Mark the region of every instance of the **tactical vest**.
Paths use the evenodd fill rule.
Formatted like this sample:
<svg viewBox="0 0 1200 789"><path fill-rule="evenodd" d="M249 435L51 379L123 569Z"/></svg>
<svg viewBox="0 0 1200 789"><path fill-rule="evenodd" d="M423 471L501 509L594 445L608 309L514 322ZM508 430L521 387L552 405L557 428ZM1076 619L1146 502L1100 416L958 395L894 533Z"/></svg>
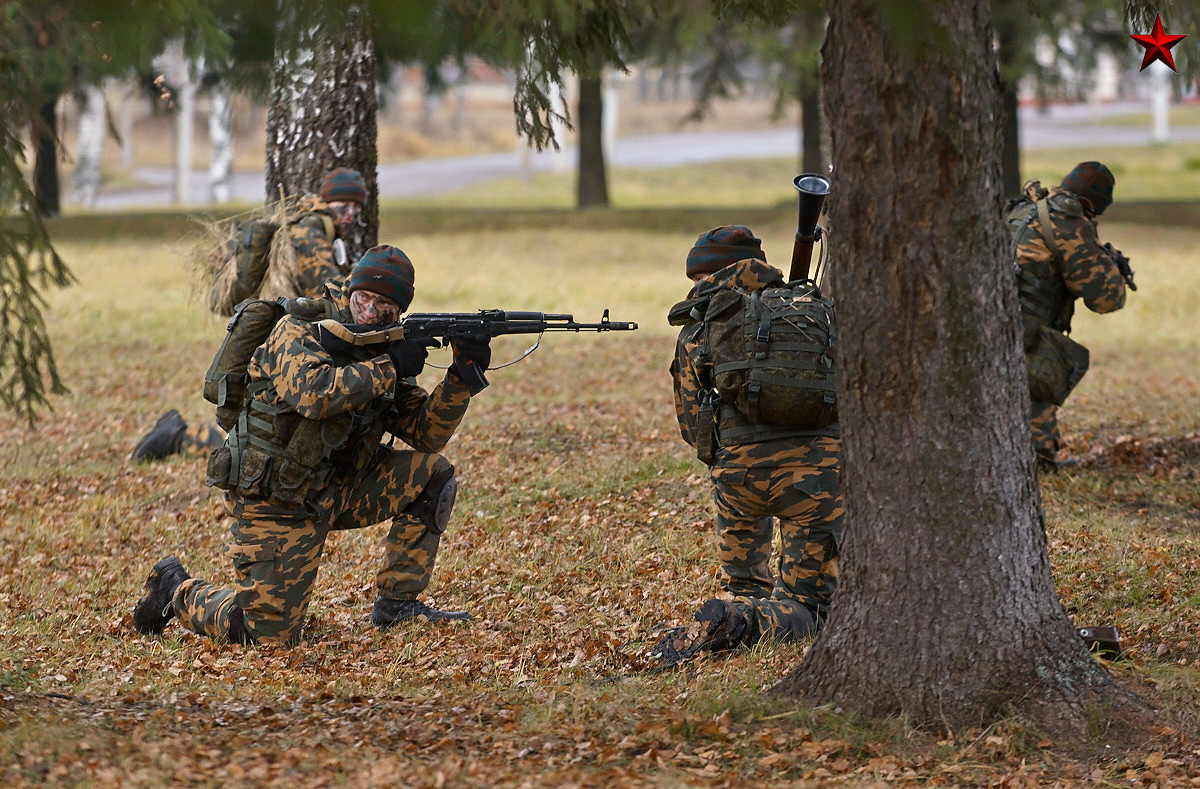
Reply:
<svg viewBox="0 0 1200 789"><path fill-rule="evenodd" d="M1067 288L1061 272L1062 261L1061 252L1055 236L1052 214L1082 218L1082 208L1076 199L1064 194L1054 194L1036 200L1022 199L1009 206L1004 219L1012 234L1011 258L1014 262L1020 307L1027 324L1045 325L1062 332L1069 332L1074 310L1074 298ZM1033 236L1040 238L1049 250L1052 259L1017 261L1017 249Z"/></svg>
<svg viewBox="0 0 1200 789"><path fill-rule="evenodd" d="M301 507L309 500L310 494L322 490L339 467L363 468L373 457L385 432L383 414L394 405L391 396L376 398L360 413L347 412L322 420L303 418L288 406L269 403L255 396L270 388L270 382L261 380L248 383L235 420L230 425L225 444L210 454L206 484L246 496L264 499L289 507ZM288 300L288 309L280 309L278 320L288 313L307 322L337 315L332 303L325 299ZM232 322L223 350L235 336L239 323ZM277 321L273 321L251 350L264 342ZM242 337L232 344L242 348L254 338ZM261 321L245 332L262 332Z"/></svg>

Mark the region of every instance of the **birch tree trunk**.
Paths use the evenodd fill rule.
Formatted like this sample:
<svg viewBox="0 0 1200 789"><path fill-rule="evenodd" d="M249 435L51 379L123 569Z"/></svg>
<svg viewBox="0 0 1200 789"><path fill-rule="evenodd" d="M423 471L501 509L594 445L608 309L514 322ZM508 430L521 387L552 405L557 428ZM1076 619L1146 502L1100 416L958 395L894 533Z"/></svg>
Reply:
<svg viewBox="0 0 1200 789"><path fill-rule="evenodd" d="M78 136L76 164L72 180L72 202L89 208L95 205L101 178L101 159L106 127L106 102L103 88L97 84L84 87L78 125Z"/></svg>
<svg viewBox="0 0 1200 789"><path fill-rule="evenodd" d="M325 173L339 166L359 170L367 184L368 202L362 213L362 226L354 228L345 240L350 260L355 260L368 248L378 242L376 57L364 10L354 4L347 9L337 4L338 18L325 20L315 13L299 14L297 0L280 0L271 105L268 117L267 142L266 201L318 191Z"/></svg>
<svg viewBox="0 0 1200 789"><path fill-rule="evenodd" d="M210 111L208 119L210 146L209 179L209 194L208 198L210 203L226 203L232 199L232 171L235 149L235 143L233 131L233 114L228 85L223 81L217 81L210 89Z"/></svg>
<svg viewBox="0 0 1200 789"><path fill-rule="evenodd" d="M921 31L922 40L889 38L894 9L873 0L829 2L831 23L823 50L822 81L835 163L830 209L838 230L832 273L839 318L838 394L843 443L842 488L847 510L840 580L828 624L798 668L778 684L776 692L875 716L906 714L923 723L951 727L977 725L1016 710L1054 731L1081 731L1090 703L1139 715L1147 708L1087 652L1055 592L1026 413L1028 401L1016 297L1000 215L1000 92L993 52L988 0L952 0L914 5L928 15L902 27Z"/></svg>

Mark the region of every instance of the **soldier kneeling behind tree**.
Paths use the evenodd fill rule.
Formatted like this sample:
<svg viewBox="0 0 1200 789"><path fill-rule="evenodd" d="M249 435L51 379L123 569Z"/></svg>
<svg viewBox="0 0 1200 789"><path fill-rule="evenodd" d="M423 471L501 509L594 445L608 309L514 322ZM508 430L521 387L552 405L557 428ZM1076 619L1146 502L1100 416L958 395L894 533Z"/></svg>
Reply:
<svg viewBox="0 0 1200 789"><path fill-rule="evenodd" d="M701 652L729 649L766 639L788 641L809 637L824 623L836 582L844 510L839 487L840 444L833 385L834 338L832 301L821 298L811 282L786 288L782 273L767 264L759 239L743 226L726 226L701 235L687 257L686 274L695 283L687 299L671 309L670 323L682 326L671 371L681 434L709 467L716 505L724 589L733 599L710 599L700 607L691 625L670 630L651 654L670 666ZM782 551L774 578L769 568L775 517L779 520ZM767 334L771 339L760 344L768 368L758 369L745 349ZM787 358L771 358L777 348ZM746 382L756 378L762 389Z"/></svg>
<svg viewBox="0 0 1200 789"><path fill-rule="evenodd" d="M209 464L209 484L225 489L225 511L233 520L230 552L236 583L231 587L191 578L174 556L155 563L134 611L134 625L141 634L159 634L176 614L186 628L200 634L241 643L287 643L299 638L329 531L360 528L391 519L382 568L376 574L376 596L370 622L384 628L407 619L434 621L470 618L467 613L438 611L416 599L427 586L458 489L452 464L438 452L452 436L469 406L471 392L458 371L472 364L485 371L491 359L488 337L473 337L454 343L454 360L442 382L430 394L409 380L423 369L427 352L424 343L403 340L389 345L384 353L336 346L320 332L314 317L331 317L342 323L382 326L396 322L414 296L414 269L404 253L389 245L369 249L344 282L330 281L307 317L288 314L279 319L249 362L249 396L223 447L214 451ZM402 450L380 442L385 432L412 448Z"/></svg>

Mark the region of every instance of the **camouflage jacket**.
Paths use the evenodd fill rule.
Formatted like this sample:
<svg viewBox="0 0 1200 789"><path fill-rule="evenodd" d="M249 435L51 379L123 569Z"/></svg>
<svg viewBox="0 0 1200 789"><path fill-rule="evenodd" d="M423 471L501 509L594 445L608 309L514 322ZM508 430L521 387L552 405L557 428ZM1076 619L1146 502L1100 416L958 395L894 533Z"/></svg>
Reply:
<svg viewBox="0 0 1200 789"><path fill-rule="evenodd" d="M701 320L695 319L683 326L677 339L674 359L670 368L672 378L677 419L683 439L694 447L708 438L712 426L701 419L702 403L710 383L702 380L707 354L704 325ZM794 436L722 447L717 450L713 465L728 468L755 468L776 467L799 461L800 450L818 440L824 447L832 447L834 451L821 454L824 459L819 465L837 463L837 438L798 437ZM712 294L721 289L737 289L751 291L784 285L783 272L757 259L747 259L726 267L699 280L688 294L687 300ZM673 313L687 301L672 308ZM836 433L836 424L831 426Z"/></svg>
<svg viewBox="0 0 1200 789"><path fill-rule="evenodd" d="M1098 313L1108 313L1122 308L1125 300L1125 283L1118 269L1098 239L1094 222L1084 214L1080 202L1073 194L1059 187L1046 191L1035 181L1026 183L1024 197L1035 204L1043 196L1046 200L1058 255L1048 246L1036 208L1025 207L1030 215L1026 226L1017 229L1015 254L1022 311L1026 317L1068 332L1076 298L1081 299L1087 308Z"/></svg>
<svg viewBox="0 0 1200 789"><path fill-rule="evenodd" d="M319 197L311 196L303 199L300 204L303 213L289 223L287 227L288 236L295 253L295 264L299 291L296 295L319 297L324 294L324 285L327 281L344 278L349 271L339 267L336 260L333 243L338 236L336 224L332 224L333 236L327 232L327 223L333 219L325 204Z"/></svg>
<svg viewBox="0 0 1200 789"><path fill-rule="evenodd" d="M253 398L270 411L295 414L307 420L328 421L347 414L350 418L338 420L348 425L348 434L339 448L344 456L373 453L375 446L355 446L378 441L384 430L420 452L437 452L449 441L466 412L470 398L468 387L450 372L431 394L407 380L398 380L393 363L386 354L340 364L320 344L316 324L287 315L277 323L265 343L256 350L247 369ZM351 322L348 297L339 281L326 284L326 298L333 302L341 322Z"/></svg>

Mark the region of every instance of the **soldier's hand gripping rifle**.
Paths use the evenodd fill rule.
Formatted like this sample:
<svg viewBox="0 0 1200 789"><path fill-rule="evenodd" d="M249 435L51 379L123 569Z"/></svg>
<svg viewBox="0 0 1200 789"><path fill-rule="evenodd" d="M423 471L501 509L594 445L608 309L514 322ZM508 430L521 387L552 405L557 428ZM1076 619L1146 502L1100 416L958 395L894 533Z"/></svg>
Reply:
<svg viewBox="0 0 1200 789"><path fill-rule="evenodd" d="M1110 243L1105 243L1103 247L1115 264L1130 290L1136 291L1137 287L1134 283L1134 273L1130 265L1130 259L1117 249Z"/></svg>
<svg viewBox="0 0 1200 789"><path fill-rule="evenodd" d="M541 334L545 332L583 332L630 331L639 328L635 322L611 321L606 308L599 323L577 323L571 315L481 308L478 313L410 313L397 324L377 329L361 326L348 326L329 319L318 322L322 345L328 350L340 343L350 347L390 344L401 340L421 343L430 347L441 347L452 344L456 339L483 336L491 338L503 335L524 334ZM483 371L470 360L463 360L456 369L473 395L489 386Z"/></svg>
<svg viewBox="0 0 1200 789"><path fill-rule="evenodd" d="M821 236L823 231L818 223L824 201L831 188L831 183L828 178L815 174L800 174L793 179L793 184L799 194L799 215L788 281L802 280L809 278L809 268L814 244Z"/></svg>

